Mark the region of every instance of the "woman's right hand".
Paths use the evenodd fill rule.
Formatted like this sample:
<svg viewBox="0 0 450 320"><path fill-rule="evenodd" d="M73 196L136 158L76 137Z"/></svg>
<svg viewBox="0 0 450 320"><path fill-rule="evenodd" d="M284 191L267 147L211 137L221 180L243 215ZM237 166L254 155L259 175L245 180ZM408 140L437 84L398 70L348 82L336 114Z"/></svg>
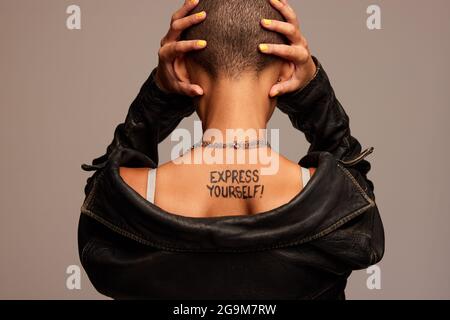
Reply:
<svg viewBox="0 0 450 320"><path fill-rule="evenodd" d="M167 93L175 93L192 97L203 95L203 90L200 86L186 82L180 81L177 77L174 68L175 58L181 56L190 51L204 49L207 45L206 41L201 39L197 40L183 41L178 41L183 31L188 28L205 20L206 16L206 12L202 12L189 16L185 16L198 5L199 0L186 0L184 5L172 16L170 27L168 32L161 41L161 47L158 54L159 58L159 63L157 69L155 81L159 88Z"/></svg>

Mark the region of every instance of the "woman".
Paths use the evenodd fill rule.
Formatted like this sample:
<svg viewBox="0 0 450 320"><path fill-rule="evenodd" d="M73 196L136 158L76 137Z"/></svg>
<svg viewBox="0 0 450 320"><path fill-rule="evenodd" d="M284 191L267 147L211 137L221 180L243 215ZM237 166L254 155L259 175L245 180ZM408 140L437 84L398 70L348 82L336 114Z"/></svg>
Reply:
<svg viewBox="0 0 450 320"><path fill-rule="evenodd" d="M80 259L97 291L114 298L187 299L344 299L346 281L352 270L365 268L381 260L384 252L384 234L373 191L373 184L366 178L371 165L364 159L373 149L362 152L360 144L350 133L348 117L335 96L326 74L317 59L311 56L306 41L300 31L295 13L286 1L269 0L237 1L200 0L187 2L173 15L170 30L161 42L160 61L130 108L126 121L116 128L114 139L103 156L94 160L92 165L83 165L84 170L97 172L88 179L79 227ZM289 116L295 128L303 131L311 145L308 154L296 165L273 151L263 132L276 106ZM170 134L184 117L191 115L195 110L198 114L205 132L202 141L177 159L158 167L157 145ZM252 157L252 152L277 165L275 171L263 173L267 161ZM244 162L228 162L225 153L233 159L243 155ZM237 129L231 140L225 138L227 129ZM224 161L191 161L207 156Z"/></svg>

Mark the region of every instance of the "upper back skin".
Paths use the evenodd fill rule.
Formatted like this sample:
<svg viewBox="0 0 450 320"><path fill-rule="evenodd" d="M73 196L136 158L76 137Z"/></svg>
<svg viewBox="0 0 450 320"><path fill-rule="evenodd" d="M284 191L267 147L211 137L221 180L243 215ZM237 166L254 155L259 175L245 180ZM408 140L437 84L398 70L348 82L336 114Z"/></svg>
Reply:
<svg viewBox="0 0 450 320"><path fill-rule="evenodd" d="M222 164L179 164L172 161L157 168L154 204L167 212L181 216L201 218L208 217L251 215L266 212L286 204L302 191L302 181L301 166L273 152L271 156L278 157L279 164L277 173L273 175L261 175L261 169L266 166L259 164L234 164L230 165ZM146 198L147 190L147 180L149 168L132 168L120 167L120 174L124 181L141 196ZM314 173L315 169L311 167L310 171L311 177Z"/></svg>

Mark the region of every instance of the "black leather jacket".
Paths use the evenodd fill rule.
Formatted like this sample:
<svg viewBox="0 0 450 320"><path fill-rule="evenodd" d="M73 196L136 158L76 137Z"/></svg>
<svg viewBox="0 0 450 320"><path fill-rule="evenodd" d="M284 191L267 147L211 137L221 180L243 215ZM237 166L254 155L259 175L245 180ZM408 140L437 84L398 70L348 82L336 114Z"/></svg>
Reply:
<svg viewBox="0 0 450 320"><path fill-rule="evenodd" d="M317 170L304 190L290 202L274 210L254 216L203 218L192 218L173 215L148 202L127 185L119 175L118 166L139 167L158 167L158 144L169 135L182 119L195 111L191 98L162 92L154 82L154 70L131 106L125 122L116 128L113 142L108 146L106 154L94 160L91 165L82 165L83 170L96 172L87 180L79 225L79 251L81 262L95 288L102 294L119 299L138 298L161 299L344 299L346 281L352 270L365 268L380 261L384 253L384 231L375 200L373 184L366 177L371 165L364 159L373 149L362 152L359 142L350 134L349 119L336 97L325 72L315 57L319 70L314 79L302 90L279 97L278 107L289 116L294 127L304 132L311 146L307 155L299 162L303 167L314 166Z"/></svg>

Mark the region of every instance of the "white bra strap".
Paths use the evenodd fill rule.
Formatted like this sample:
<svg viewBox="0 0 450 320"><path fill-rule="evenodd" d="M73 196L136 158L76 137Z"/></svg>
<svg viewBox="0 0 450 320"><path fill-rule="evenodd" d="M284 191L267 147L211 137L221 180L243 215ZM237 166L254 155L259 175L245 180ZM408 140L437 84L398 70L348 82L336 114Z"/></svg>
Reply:
<svg viewBox="0 0 450 320"><path fill-rule="evenodd" d="M149 202L154 203L155 192L156 182L156 170L158 169L152 169L150 168L148 172L147 190L147 194L146 198Z"/></svg>
<svg viewBox="0 0 450 320"><path fill-rule="evenodd" d="M303 188L305 188L306 184L309 182L310 178L311 178L309 169L307 168L305 168L301 167L302 174Z"/></svg>

